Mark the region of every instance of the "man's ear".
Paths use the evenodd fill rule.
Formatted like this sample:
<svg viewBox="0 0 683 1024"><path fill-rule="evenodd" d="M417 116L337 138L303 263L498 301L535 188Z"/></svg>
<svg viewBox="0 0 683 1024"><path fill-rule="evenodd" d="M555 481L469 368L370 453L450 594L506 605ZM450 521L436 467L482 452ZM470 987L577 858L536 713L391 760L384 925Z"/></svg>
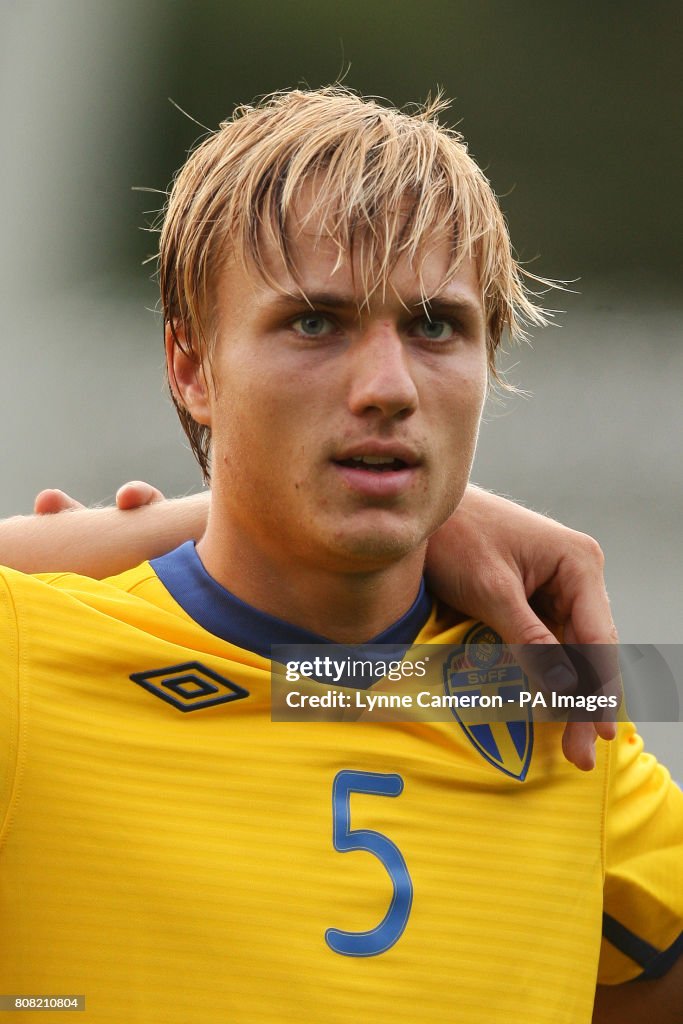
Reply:
<svg viewBox="0 0 683 1024"><path fill-rule="evenodd" d="M165 326L165 350L169 383L176 402L185 409L196 422L211 427L211 410L208 385L202 359L194 350L192 343L187 337L184 327L176 322L174 329L168 321Z"/></svg>

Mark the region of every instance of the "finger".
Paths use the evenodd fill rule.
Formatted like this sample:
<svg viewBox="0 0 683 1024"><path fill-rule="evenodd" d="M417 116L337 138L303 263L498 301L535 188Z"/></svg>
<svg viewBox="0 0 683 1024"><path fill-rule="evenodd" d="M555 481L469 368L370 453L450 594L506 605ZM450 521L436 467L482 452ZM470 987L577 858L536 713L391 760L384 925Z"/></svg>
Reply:
<svg viewBox="0 0 683 1024"><path fill-rule="evenodd" d="M563 580L563 586L573 593L571 605L571 619L567 627L567 641L582 644L618 644L618 636L611 610L602 572L598 565L591 572L575 572Z"/></svg>
<svg viewBox="0 0 683 1024"><path fill-rule="evenodd" d="M487 616L487 621L514 650L515 655L527 675L545 692L572 693L580 682L574 667L560 643L547 626L537 617L529 606L520 583L520 587L500 588L497 601ZM591 771L595 765L595 743L598 733L606 739L614 738L611 730L616 728L612 722L568 721L565 727L562 743L564 757L582 771Z"/></svg>
<svg viewBox="0 0 683 1024"><path fill-rule="evenodd" d="M54 514L71 509L84 509L83 505L59 489L46 489L38 493L34 501L34 513L38 515L43 515Z"/></svg>
<svg viewBox="0 0 683 1024"><path fill-rule="evenodd" d="M601 575L585 585L580 597L573 602L571 618L566 631L566 640L579 645L582 656L587 657L599 680L601 693L617 697L619 705L623 696L623 691L618 656L618 637L604 583ZM604 739L613 739L616 735L616 714L605 716L605 721L596 722L597 733Z"/></svg>
<svg viewBox="0 0 683 1024"><path fill-rule="evenodd" d="M623 690L618 657L618 649L615 644L597 643L580 643L568 645L565 649L571 658L579 677L577 692L586 696L599 699L602 706L590 717L598 735L604 739L611 740L616 736L616 722L623 696Z"/></svg>
<svg viewBox="0 0 683 1024"><path fill-rule="evenodd" d="M617 725L615 720L603 720L594 723L597 734L603 739L611 741L617 736Z"/></svg>
<svg viewBox="0 0 683 1024"><path fill-rule="evenodd" d="M572 663L557 638L545 623L537 617L528 604L521 583L515 582L513 586L500 588L497 600L487 613L486 620L501 636L505 643L513 647L515 656L535 685L544 692L572 693L578 685L578 676Z"/></svg>
<svg viewBox="0 0 683 1024"><path fill-rule="evenodd" d="M145 481L130 481L121 486L116 493L116 506L122 510L129 510L137 508L164 500L166 496L158 489Z"/></svg>
<svg viewBox="0 0 683 1024"><path fill-rule="evenodd" d="M583 771L589 771L594 768L596 757L595 753L596 729L592 722L584 722L568 721L565 727L562 743L563 752L567 760Z"/></svg>
<svg viewBox="0 0 683 1024"><path fill-rule="evenodd" d="M530 678L546 693L585 693L616 699L615 705L602 708L598 714L591 714L590 725L595 727L586 734L610 740L616 737L616 720L623 693L616 642L617 636L601 571L584 575L572 584L579 592L572 604L570 617L563 630L563 642L572 646L565 649L550 630L535 614L526 602L526 597L515 578L502 588L494 612L498 625L488 616L488 622L496 628L507 643L520 646L514 652ZM581 742L576 740L577 749L581 748Z"/></svg>

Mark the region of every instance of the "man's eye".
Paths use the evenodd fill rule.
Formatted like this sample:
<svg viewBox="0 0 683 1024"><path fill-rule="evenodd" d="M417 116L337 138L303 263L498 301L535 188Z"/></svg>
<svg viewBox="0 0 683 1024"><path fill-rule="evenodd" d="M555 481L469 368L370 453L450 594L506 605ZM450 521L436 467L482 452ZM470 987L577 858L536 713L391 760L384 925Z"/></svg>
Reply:
<svg viewBox="0 0 683 1024"><path fill-rule="evenodd" d="M416 321L415 330L417 335L427 340L434 341L446 341L451 339L455 332L453 324L445 320L433 320L426 317Z"/></svg>
<svg viewBox="0 0 683 1024"><path fill-rule="evenodd" d="M292 322L292 326L301 334L310 338L320 337L328 335L334 331L334 325L329 318L320 314L311 313L299 317Z"/></svg>

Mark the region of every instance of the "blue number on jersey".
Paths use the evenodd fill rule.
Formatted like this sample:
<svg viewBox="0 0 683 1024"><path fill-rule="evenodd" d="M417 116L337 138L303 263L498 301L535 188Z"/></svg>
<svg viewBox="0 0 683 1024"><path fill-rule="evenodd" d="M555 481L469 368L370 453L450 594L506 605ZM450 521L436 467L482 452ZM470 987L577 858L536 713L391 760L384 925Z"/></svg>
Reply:
<svg viewBox="0 0 683 1024"><path fill-rule="evenodd" d="M363 850L375 855L385 867L393 884L393 896L385 917L375 928L364 932L349 932L330 927L326 932L326 942L335 953L350 956L373 956L384 952L396 943L405 929L412 905L413 885L404 858L397 846L386 836L374 830L350 828L350 796L352 792L382 796L397 797L405 787L399 774L383 774L353 770L341 770L333 782L333 842L336 850L343 852Z"/></svg>

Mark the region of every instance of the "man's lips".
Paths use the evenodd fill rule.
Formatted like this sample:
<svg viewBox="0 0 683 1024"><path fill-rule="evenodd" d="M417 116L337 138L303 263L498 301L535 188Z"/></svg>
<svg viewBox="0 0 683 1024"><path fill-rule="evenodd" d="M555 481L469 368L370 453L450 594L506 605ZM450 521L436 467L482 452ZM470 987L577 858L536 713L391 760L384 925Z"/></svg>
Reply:
<svg viewBox="0 0 683 1024"><path fill-rule="evenodd" d="M333 461L339 464L369 468L372 471L382 471L382 467L390 467L394 469L412 468L419 464L421 460L416 451L410 446L397 442L384 442L377 440L370 440L347 447L333 456Z"/></svg>
<svg viewBox="0 0 683 1024"><path fill-rule="evenodd" d="M413 483L421 461L414 449L401 444L372 441L350 447L333 457L332 462L344 483L352 491L368 497L395 497L406 491Z"/></svg>
<svg viewBox="0 0 683 1024"><path fill-rule="evenodd" d="M353 469L363 469L375 472L389 472L407 468L407 464L402 460L397 458L393 458L372 456L360 456L343 460L334 460L339 465L346 466Z"/></svg>

